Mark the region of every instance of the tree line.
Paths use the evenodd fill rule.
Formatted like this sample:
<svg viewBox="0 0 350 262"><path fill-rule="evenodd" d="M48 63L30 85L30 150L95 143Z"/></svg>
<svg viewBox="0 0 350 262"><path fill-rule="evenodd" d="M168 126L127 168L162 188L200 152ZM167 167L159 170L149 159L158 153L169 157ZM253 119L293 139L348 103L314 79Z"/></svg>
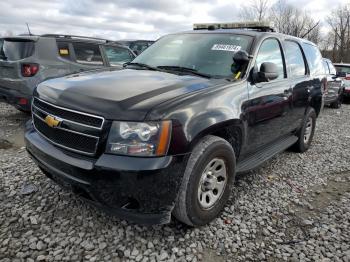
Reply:
<svg viewBox="0 0 350 262"><path fill-rule="evenodd" d="M332 10L325 20L317 20L312 17L309 12L305 11L286 2L286 0L278 0L272 3L270 0L251 0L249 5L241 8L240 13L240 20L267 21L272 22L275 28L278 32L310 40L319 46L324 57L330 58L333 62L339 62L350 63L350 4L339 5ZM327 33L322 33L322 27L330 28Z"/></svg>

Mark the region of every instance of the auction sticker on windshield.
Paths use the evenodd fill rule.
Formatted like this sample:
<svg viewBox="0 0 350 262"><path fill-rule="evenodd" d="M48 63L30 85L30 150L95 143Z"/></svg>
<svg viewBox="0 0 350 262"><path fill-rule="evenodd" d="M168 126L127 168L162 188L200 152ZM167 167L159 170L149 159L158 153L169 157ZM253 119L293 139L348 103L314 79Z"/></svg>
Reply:
<svg viewBox="0 0 350 262"><path fill-rule="evenodd" d="M225 51L236 52L240 50L241 50L241 46L233 45L218 44L214 44L211 50L216 50Z"/></svg>

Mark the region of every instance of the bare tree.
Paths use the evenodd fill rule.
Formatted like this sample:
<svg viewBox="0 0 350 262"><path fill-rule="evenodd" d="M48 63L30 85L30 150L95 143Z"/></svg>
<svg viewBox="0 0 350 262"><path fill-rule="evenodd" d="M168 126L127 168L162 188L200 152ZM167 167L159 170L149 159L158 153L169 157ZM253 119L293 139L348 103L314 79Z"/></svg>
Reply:
<svg viewBox="0 0 350 262"><path fill-rule="evenodd" d="M287 3L287 0L276 0L273 4L268 0L250 0L249 5L242 8L241 7L240 20L263 21L271 21L278 32L307 39L319 45L324 56L329 58L336 62L350 62L350 3L348 4L342 5L332 11L326 20L332 31L325 35L321 34L321 21L313 19L309 13L299 8Z"/></svg>
<svg viewBox="0 0 350 262"><path fill-rule="evenodd" d="M330 16L326 19L331 28L334 37L333 40L333 46L332 59L338 62L342 61L346 61L350 62L350 4L346 5L340 6L332 11Z"/></svg>
<svg viewBox="0 0 350 262"><path fill-rule="evenodd" d="M269 11L270 4L270 0L250 0L250 4L248 6L244 6L241 10L240 17L241 20L258 21L263 21L267 19Z"/></svg>
<svg viewBox="0 0 350 262"><path fill-rule="evenodd" d="M272 21L274 25L278 32L298 37L305 38L316 43L320 41L321 37L319 23L320 25L320 21L316 21L306 12L301 11L300 9L289 4L287 4L285 0L279 0L271 7L271 11L269 16L269 20Z"/></svg>

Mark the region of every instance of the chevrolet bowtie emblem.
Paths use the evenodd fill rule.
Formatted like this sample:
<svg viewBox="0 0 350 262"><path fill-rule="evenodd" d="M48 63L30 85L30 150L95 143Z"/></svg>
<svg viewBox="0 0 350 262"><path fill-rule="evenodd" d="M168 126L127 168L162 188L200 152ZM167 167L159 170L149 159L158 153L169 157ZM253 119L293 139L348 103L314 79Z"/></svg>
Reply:
<svg viewBox="0 0 350 262"><path fill-rule="evenodd" d="M45 117L45 121L47 125L51 127L55 127L59 126L59 125L61 121L52 116L48 115Z"/></svg>

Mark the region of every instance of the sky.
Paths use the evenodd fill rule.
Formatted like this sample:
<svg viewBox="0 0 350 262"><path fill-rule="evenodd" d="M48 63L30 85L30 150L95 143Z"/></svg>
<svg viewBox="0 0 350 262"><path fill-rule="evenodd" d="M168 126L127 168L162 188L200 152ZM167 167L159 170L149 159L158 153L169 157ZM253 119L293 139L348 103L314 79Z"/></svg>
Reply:
<svg viewBox="0 0 350 262"><path fill-rule="evenodd" d="M0 35L27 33L26 23L28 23L33 34L57 33L100 37L108 39L156 39L165 34L192 29L192 23L209 22L224 22L237 21L239 17L239 10L240 6L249 4L249 0L132 0L15 0L0 0ZM317 20L326 18L330 11L330 2L326 0L285 0L289 3L307 11ZM350 0L332 0L332 7L350 2ZM328 30L324 22L323 31Z"/></svg>

